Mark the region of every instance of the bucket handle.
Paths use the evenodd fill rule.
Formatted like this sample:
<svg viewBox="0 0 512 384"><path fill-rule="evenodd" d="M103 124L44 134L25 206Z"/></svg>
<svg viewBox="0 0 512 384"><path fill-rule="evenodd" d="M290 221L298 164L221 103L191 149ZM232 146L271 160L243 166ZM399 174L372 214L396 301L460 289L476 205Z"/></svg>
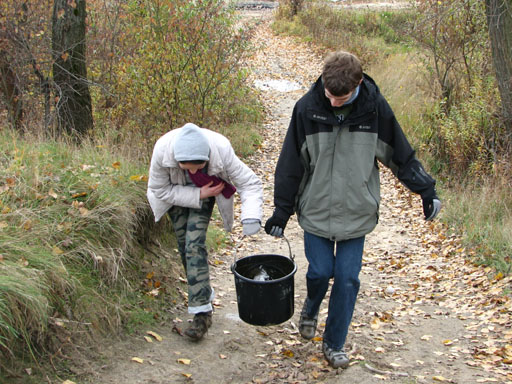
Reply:
<svg viewBox="0 0 512 384"><path fill-rule="evenodd" d="M289 240L283 235L280 236L280 238L283 238L286 242L288 246L290 257L291 260L294 261L294 256L292 253L291 246ZM241 244L241 240L238 245L235 249L234 256L234 263L236 263L238 250ZM241 239L242 241L245 236L244 234Z"/></svg>

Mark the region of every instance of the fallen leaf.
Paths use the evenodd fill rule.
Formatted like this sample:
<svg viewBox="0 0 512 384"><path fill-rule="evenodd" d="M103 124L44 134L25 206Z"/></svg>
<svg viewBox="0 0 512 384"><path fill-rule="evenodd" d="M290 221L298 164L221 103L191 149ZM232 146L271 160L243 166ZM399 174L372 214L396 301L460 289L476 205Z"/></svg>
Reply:
<svg viewBox="0 0 512 384"><path fill-rule="evenodd" d="M143 362L144 360L140 358L136 357L132 357L131 361L141 364L143 364Z"/></svg>
<svg viewBox="0 0 512 384"><path fill-rule="evenodd" d="M64 251L58 247L56 246L54 246L52 250L52 254L56 256L61 255L65 252Z"/></svg>
<svg viewBox="0 0 512 384"><path fill-rule="evenodd" d="M148 336L144 336L144 338L147 342L152 343L153 341L153 339L152 338Z"/></svg>
<svg viewBox="0 0 512 384"><path fill-rule="evenodd" d="M144 175L131 175L129 179L133 181L138 181L147 182L148 180L148 176Z"/></svg>
<svg viewBox="0 0 512 384"><path fill-rule="evenodd" d="M152 331L147 331L147 334L151 336L156 339L156 340L160 342L161 341L164 339L158 334Z"/></svg>
<svg viewBox="0 0 512 384"><path fill-rule="evenodd" d="M181 358L177 360L178 362L178 363L186 365L190 365L191 361L190 359Z"/></svg>
<svg viewBox="0 0 512 384"><path fill-rule="evenodd" d="M73 198L77 198L87 196L87 192L81 192L77 193L72 194L71 198L72 197Z"/></svg>
<svg viewBox="0 0 512 384"><path fill-rule="evenodd" d="M177 333L181 336L184 336L184 334L182 330L176 325L174 325L172 329L172 331Z"/></svg>
<svg viewBox="0 0 512 384"><path fill-rule="evenodd" d="M58 195L52 190L54 189L50 189L48 193L49 196L55 199L59 198L58 197Z"/></svg>
<svg viewBox="0 0 512 384"><path fill-rule="evenodd" d="M192 374L186 373L181 373L181 375L187 378L191 378L192 376Z"/></svg>
<svg viewBox="0 0 512 384"><path fill-rule="evenodd" d="M89 215L89 211L88 209L84 207L80 207L79 210L80 214L85 217Z"/></svg>
<svg viewBox="0 0 512 384"><path fill-rule="evenodd" d="M380 320L378 318L374 318L371 322L370 327L372 328L370 329L376 330L380 328Z"/></svg>

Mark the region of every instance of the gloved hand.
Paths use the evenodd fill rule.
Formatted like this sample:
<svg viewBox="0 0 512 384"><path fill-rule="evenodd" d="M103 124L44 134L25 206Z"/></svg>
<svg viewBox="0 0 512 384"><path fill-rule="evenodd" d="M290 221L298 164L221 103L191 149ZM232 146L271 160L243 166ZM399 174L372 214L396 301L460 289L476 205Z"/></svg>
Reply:
<svg viewBox="0 0 512 384"><path fill-rule="evenodd" d="M265 232L270 235L277 237L281 237L283 236L285 227L286 227L287 221L277 216L275 212L274 213L266 222L265 227Z"/></svg>
<svg viewBox="0 0 512 384"><path fill-rule="evenodd" d="M426 196L422 198L423 206L423 211L425 216L425 220L430 221L434 219L437 216L441 209L441 202L435 193L434 192L433 196Z"/></svg>
<svg viewBox="0 0 512 384"><path fill-rule="evenodd" d="M248 236L256 234L260 229L261 227L261 221L257 219L244 219L243 221L242 219L243 231L243 235L247 235Z"/></svg>

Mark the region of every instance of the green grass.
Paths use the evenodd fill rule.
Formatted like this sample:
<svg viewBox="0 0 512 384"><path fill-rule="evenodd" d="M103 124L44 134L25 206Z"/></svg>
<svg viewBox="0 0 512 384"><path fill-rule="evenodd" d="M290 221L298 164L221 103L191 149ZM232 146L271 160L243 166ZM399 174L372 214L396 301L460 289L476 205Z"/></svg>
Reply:
<svg viewBox="0 0 512 384"><path fill-rule="evenodd" d="M147 251L151 232L155 235L172 231L168 224L155 225L145 196L147 164L137 164L112 153L110 149L90 144L77 148L62 142L41 141L31 138L20 139L5 130L0 134L0 352L1 359L0 369L16 369L16 361L25 361L25 366L38 366L38 361L48 353L64 348L61 337L70 336L69 347L81 338L115 332L128 325L132 328L155 318L166 307L163 296L173 294L173 283L180 274L177 259L171 252L162 251L162 258ZM160 295L152 298L146 294L152 289L143 281L152 270L162 286ZM172 249L173 236L163 236L164 244Z"/></svg>
<svg viewBox="0 0 512 384"><path fill-rule="evenodd" d="M505 274L510 274L512 267L512 195L510 191L510 185L500 185L488 180L479 185L472 181L470 185L454 186L445 192L446 200L443 214L443 218L452 225L462 234L465 241L465 245L474 250L475 260L478 263L491 266L496 270Z"/></svg>

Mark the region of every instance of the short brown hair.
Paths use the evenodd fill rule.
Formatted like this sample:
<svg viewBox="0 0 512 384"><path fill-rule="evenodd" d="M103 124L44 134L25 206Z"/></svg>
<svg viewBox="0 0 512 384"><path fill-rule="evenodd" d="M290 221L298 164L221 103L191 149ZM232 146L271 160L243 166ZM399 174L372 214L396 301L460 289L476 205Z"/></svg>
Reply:
<svg viewBox="0 0 512 384"><path fill-rule="evenodd" d="M325 59L322 74L322 78L324 86L333 96L342 96L346 95L355 89L359 84L363 76L362 66L358 58L353 54L343 51L337 51L329 54Z"/></svg>

